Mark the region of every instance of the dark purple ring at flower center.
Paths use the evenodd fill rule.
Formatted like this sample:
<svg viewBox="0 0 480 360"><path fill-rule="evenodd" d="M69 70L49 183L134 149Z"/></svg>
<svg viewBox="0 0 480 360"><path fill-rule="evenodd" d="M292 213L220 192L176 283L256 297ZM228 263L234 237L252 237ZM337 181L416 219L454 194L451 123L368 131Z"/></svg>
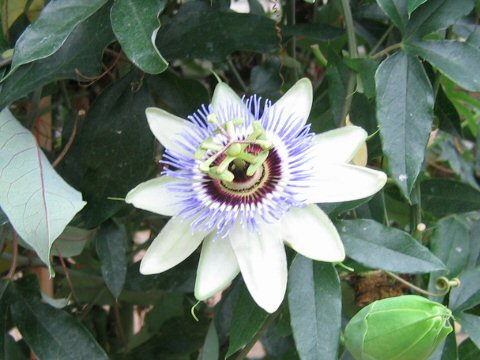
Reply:
<svg viewBox="0 0 480 360"><path fill-rule="evenodd" d="M228 169L234 173L234 180L231 182L224 182L220 180L211 178L202 184L213 201L232 206L244 204L250 204L255 205L261 202L266 196L274 191L281 177L281 160L276 149L274 148L269 151L269 155L253 176L246 176L247 167L238 168L233 162ZM252 145L246 150L253 155L256 155L263 150L258 146ZM219 163L223 160L221 156L216 162Z"/></svg>

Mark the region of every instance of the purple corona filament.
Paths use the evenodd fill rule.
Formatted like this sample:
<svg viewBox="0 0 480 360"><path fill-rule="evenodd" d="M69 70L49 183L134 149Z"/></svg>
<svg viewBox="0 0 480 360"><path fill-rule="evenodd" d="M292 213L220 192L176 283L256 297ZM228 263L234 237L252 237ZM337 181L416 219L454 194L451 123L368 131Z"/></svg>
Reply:
<svg viewBox="0 0 480 360"><path fill-rule="evenodd" d="M242 100L246 106L230 103L215 111L211 106L203 106L192 115L188 117L194 125L192 132L179 134L177 143L183 151L167 149L161 162L165 165L164 174L184 181L168 185L171 191L176 193L181 216L192 222L192 231L215 232L221 237L226 237L237 221L252 230L257 229L259 219L269 224L277 220L292 207L302 207L306 199L301 198L299 191L312 176L312 170L310 166L311 156L309 150L312 146L313 136L308 125L297 127L298 119L293 118L285 120L282 113L276 113L269 100L262 102L260 97L253 96ZM234 161L228 167L228 171L234 175L232 182L212 177L200 168L207 159L214 159L211 166L219 166L228 154L213 150L207 150L200 159L194 155L209 136L220 149L232 143L246 144L249 136L254 130L254 121L258 121L263 128L265 137L272 145L267 155L253 175L247 175L247 167L238 167ZM255 144L244 145L244 152L256 157L265 149ZM230 136L224 131L223 126L235 119L241 119L241 123L235 125L233 134L230 130ZM208 120L213 114L219 124L213 124Z"/></svg>

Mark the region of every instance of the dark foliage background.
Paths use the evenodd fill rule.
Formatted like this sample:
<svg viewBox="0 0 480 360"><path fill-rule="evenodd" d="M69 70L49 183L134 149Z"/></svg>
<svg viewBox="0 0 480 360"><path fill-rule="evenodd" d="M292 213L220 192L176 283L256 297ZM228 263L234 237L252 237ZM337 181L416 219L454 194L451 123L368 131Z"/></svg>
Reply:
<svg viewBox="0 0 480 360"><path fill-rule="evenodd" d="M336 0L309 2L290 0L248 0L250 13L234 12L229 1L115 0L0 0L1 19L0 44L0 109L8 108L22 125L32 133L58 174L82 195L87 204L78 212L57 240L19 238L16 222L21 220L0 211L0 269L5 276L0 282L0 358L9 359L65 359L243 359L258 340L262 345L261 355L269 359L351 359L339 339L345 324L362 306L381 298L417 292L408 283L438 294L437 278L460 278L461 286L433 299L447 305L454 313L457 328L430 358L435 360L480 359L480 128L480 58L479 1L467 0ZM314 85L314 106L309 120L315 133L345 125L346 115L373 136L367 141L369 164L389 173L388 185L378 194L362 201L321 206L336 223L354 273L332 264L315 262L289 252L289 293L279 311L268 315L254 303L239 276L218 302L200 303L195 309L198 322L191 314L198 253L166 273L149 276L139 274L138 259L168 219L135 209L121 201L129 190L158 173L161 150L148 129L144 108L155 105L182 117L208 103L216 81L213 71L239 93L258 94L275 100L300 77L309 77ZM0 126L0 165L13 160L17 144L7 142ZM0 172L0 204L5 211L8 177ZM47 267L35 253L49 253L56 278L49 279ZM17 195L29 189L28 182L13 190ZM5 109L0 115L3 122L9 116Z"/></svg>

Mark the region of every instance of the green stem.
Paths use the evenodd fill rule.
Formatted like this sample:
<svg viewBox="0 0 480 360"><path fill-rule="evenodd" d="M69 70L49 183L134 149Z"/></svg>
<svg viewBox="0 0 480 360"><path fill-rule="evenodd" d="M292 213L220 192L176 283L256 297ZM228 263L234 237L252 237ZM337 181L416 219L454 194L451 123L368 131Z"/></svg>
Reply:
<svg viewBox="0 0 480 360"><path fill-rule="evenodd" d="M424 295L434 297L444 296L445 295L449 292L450 288L441 292L437 293L433 293L423 289L411 283L397 275L393 273L388 271L384 271L387 275L402 283L410 288L415 291Z"/></svg>
<svg viewBox="0 0 480 360"><path fill-rule="evenodd" d="M354 25L349 0L340 0L342 7L344 15L348 42L349 53L351 58L357 58L358 56L356 38ZM346 118L350 110L353 95L356 83L356 74L350 70L347 82L346 93L345 99L342 108L340 120L340 126L345 126Z"/></svg>
<svg viewBox="0 0 480 360"><path fill-rule="evenodd" d="M418 241L422 242L422 233L417 231L417 226L422 222L421 205L420 197L421 195L420 190L419 181L417 180L414 186L413 191L416 198L417 202L410 206L410 231L411 235L415 237Z"/></svg>
<svg viewBox="0 0 480 360"><path fill-rule="evenodd" d="M321 51L318 45L319 44L315 44L310 46L311 49L313 54L318 62L321 66L326 67L328 62L327 60Z"/></svg>
<svg viewBox="0 0 480 360"><path fill-rule="evenodd" d="M355 31L349 0L341 0L341 3L344 15L348 42L350 57L354 58L358 57L356 40Z"/></svg>
<svg viewBox="0 0 480 360"><path fill-rule="evenodd" d="M38 115L39 111L39 106L41 98L42 92L42 87L40 87L33 92L32 100L31 111L28 117L28 128L33 129L35 125L35 121Z"/></svg>
<svg viewBox="0 0 480 360"><path fill-rule="evenodd" d="M251 340L242 350L235 358L235 360L243 360L255 344L264 334L267 329L270 325L278 316L281 312L281 308L280 307L277 311L269 315L263 324L261 328L255 335Z"/></svg>
<svg viewBox="0 0 480 360"><path fill-rule="evenodd" d="M379 40L371 50L368 55L368 56L372 56L377 50L380 46L385 40L392 30L393 30L394 26L395 25L391 24Z"/></svg>
<svg viewBox="0 0 480 360"><path fill-rule="evenodd" d="M392 51L402 47L404 45L400 42L391 45L378 52L371 56L372 59L378 59L384 56L389 54Z"/></svg>
<svg viewBox="0 0 480 360"><path fill-rule="evenodd" d="M292 26L290 25L295 25L296 21L296 7L295 0L287 0L286 7L286 13L287 25ZM294 60L293 63L296 64L296 38L294 35L290 40L288 46L288 53L290 57ZM292 72L294 80L297 81L298 79L298 75L296 66L292 66Z"/></svg>
<svg viewBox="0 0 480 360"><path fill-rule="evenodd" d="M248 89L245 83L241 77L231 59L229 58L227 61L229 68L234 75L235 78L241 87L244 93L248 91Z"/></svg>

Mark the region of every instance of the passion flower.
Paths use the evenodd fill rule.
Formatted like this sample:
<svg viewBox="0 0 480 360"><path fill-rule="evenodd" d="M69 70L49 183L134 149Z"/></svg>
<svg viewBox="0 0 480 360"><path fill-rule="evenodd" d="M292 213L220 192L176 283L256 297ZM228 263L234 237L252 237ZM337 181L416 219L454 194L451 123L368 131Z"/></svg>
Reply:
<svg viewBox="0 0 480 360"><path fill-rule="evenodd" d="M349 201L370 196L383 187L386 181L385 173L348 164L367 137L366 132L359 127L351 126L316 135L311 132L307 121L312 103L312 87L309 79L301 79L275 104L255 96L241 100L224 82L216 86L211 105L202 107L186 121L158 108L147 108L146 113L151 130L166 150L162 162L166 166L163 175L139 185L128 193L126 201L136 207L172 217L151 244L141 263L140 270L143 274L159 273L169 269L184 260L203 242L195 287L195 296L201 301L227 287L240 271L253 298L265 311L272 312L279 307L285 294L287 279L287 265L284 242L303 255L316 260L334 262L343 260L345 256L344 247L336 230L326 214L313 203Z"/></svg>

